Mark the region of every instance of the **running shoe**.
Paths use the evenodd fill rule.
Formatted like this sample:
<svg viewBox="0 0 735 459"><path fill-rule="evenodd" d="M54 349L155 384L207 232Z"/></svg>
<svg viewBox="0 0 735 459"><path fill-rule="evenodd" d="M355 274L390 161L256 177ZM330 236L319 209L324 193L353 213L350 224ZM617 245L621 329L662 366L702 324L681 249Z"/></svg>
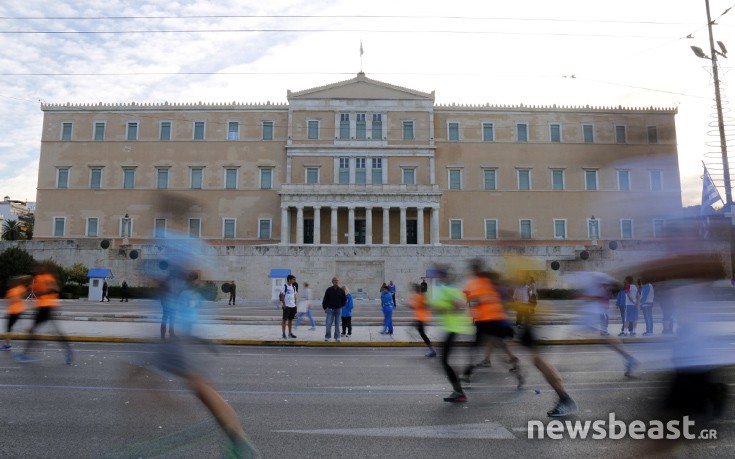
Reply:
<svg viewBox="0 0 735 459"><path fill-rule="evenodd" d="M289 337L292 338L297 338L297 336L292 333L289 333Z"/></svg>
<svg viewBox="0 0 735 459"><path fill-rule="evenodd" d="M565 401L560 399L552 410L548 411L547 414L550 417L561 417L569 415L577 412L577 407L575 403L572 399L568 399Z"/></svg>
<svg viewBox="0 0 735 459"><path fill-rule="evenodd" d="M445 397L443 400L446 402L460 403L464 403L467 402L467 398L465 394L461 392L454 391L449 397Z"/></svg>
<svg viewBox="0 0 735 459"><path fill-rule="evenodd" d="M425 354L425 357L429 358L436 357L437 355L436 351L432 349L432 350Z"/></svg>
<svg viewBox="0 0 735 459"><path fill-rule="evenodd" d="M4 344L6 345L0 346L0 351L8 351L12 349L12 345Z"/></svg>
<svg viewBox="0 0 735 459"><path fill-rule="evenodd" d="M484 360L477 364L476 366L479 367L492 367L490 359L484 359Z"/></svg>
<svg viewBox="0 0 735 459"><path fill-rule="evenodd" d="M282 335L283 340L284 339L288 338L287 337L287 336L284 332Z"/></svg>

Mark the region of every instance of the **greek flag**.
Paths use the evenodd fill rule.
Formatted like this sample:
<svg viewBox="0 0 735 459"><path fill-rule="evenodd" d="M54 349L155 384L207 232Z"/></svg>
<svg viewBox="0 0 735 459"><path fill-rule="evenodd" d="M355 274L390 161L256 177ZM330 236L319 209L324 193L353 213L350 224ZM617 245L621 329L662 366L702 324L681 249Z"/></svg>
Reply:
<svg viewBox="0 0 735 459"><path fill-rule="evenodd" d="M703 182L702 197L702 208L708 207L718 202L722 201L721 197L712 180L710 175L707 170L706 165L704 168Z"/></svg>

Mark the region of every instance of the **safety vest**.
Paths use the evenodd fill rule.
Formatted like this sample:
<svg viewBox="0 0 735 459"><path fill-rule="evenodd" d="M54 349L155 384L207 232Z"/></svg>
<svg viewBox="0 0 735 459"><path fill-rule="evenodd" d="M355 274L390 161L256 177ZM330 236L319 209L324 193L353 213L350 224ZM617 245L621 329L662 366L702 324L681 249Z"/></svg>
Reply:
<svg viewBox="0 0 735 459"><path fill-rule="evenodd" d="M19 314L23 312L26 308L25 299L25 295L27 291L26 287L23 285L18 285L6 291L6 299L10 302L7 309L7 313L10 315Z"/></svg>
<svg viewBox="0 0 735 459"><path fill-rule="evenodd" d="M502 320L507 319L507 315L503 306L500 295L494 287L490 280L482 277L473 277L467 283L465 287L465 293L470 304L470 311L475 321L480 322Z"/></svg>
<svg viewBox="0 0 735 459"><path fill-rule="evenodd" d="M58 287L56 279L52 274L46 273L38 274L34 277L33 290L36 294L37 302L36 301L37 307L54 307L59 305L59 296L57 291Z"/></svg>

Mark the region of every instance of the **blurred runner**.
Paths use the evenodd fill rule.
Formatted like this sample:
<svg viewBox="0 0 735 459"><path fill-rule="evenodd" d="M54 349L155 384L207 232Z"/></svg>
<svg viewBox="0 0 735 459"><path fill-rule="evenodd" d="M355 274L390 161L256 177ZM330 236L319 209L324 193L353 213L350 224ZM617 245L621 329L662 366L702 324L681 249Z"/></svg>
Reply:
<svg viewBox="0 0 735 459"><path fill-rule="evenodd" d="M425 296L422 291L422 287L418 284L411 284L411 293L407 301L408 306L412 309L412 314L415 321L415 326L420 336L428 348L430 350L424 355L427 357L435 357L437 354L429 338L426 333L425 326L431 322L431 312L428 306Z"/></svg>
<svg viewBox="0 0 735 459"><path fill-rule="evenodd" d="M28 280L30 276L18 276L9 280L9 287L5 297L9 302L6 315L7 323L6 329L5 344L0 347L0 351L8 351L12 349L11 338L11 334L14 324L19 320L21 313L27 309L27 305L25 300L28 292L27 286Z"/></svg>
<svg viewBox="0 0 735 459"><path fill-rule="evenodd" d="M49 263L42 262L36 265L33 281L32 290L36 298L36 312L33 325L29 332L30 337L23 353L17 354L13 357L19 362L24 363L35 360L28 355L35 345L37 339L36 334L37 329L46 322L52 324L56 332L56 340L59 341L64 349L64 355L65 363L69 365L73 364L74 354L66 336L61 331L55 318L56 310L59 306L59 294L60 290L55 273L55 267Z"/></svg>

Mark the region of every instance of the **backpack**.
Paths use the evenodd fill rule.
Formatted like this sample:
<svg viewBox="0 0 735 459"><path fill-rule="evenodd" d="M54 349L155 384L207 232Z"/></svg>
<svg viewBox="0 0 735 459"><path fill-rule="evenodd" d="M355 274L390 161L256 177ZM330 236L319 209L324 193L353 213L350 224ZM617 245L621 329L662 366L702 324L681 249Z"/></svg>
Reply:
<svg viewBox="0 0 735 459"><path fill-rule="evenodd" d="M282 304L285 300L285 295L287 292L287 284L284 284L284 291L280 292L279 295L279 300Z"/></svg>

